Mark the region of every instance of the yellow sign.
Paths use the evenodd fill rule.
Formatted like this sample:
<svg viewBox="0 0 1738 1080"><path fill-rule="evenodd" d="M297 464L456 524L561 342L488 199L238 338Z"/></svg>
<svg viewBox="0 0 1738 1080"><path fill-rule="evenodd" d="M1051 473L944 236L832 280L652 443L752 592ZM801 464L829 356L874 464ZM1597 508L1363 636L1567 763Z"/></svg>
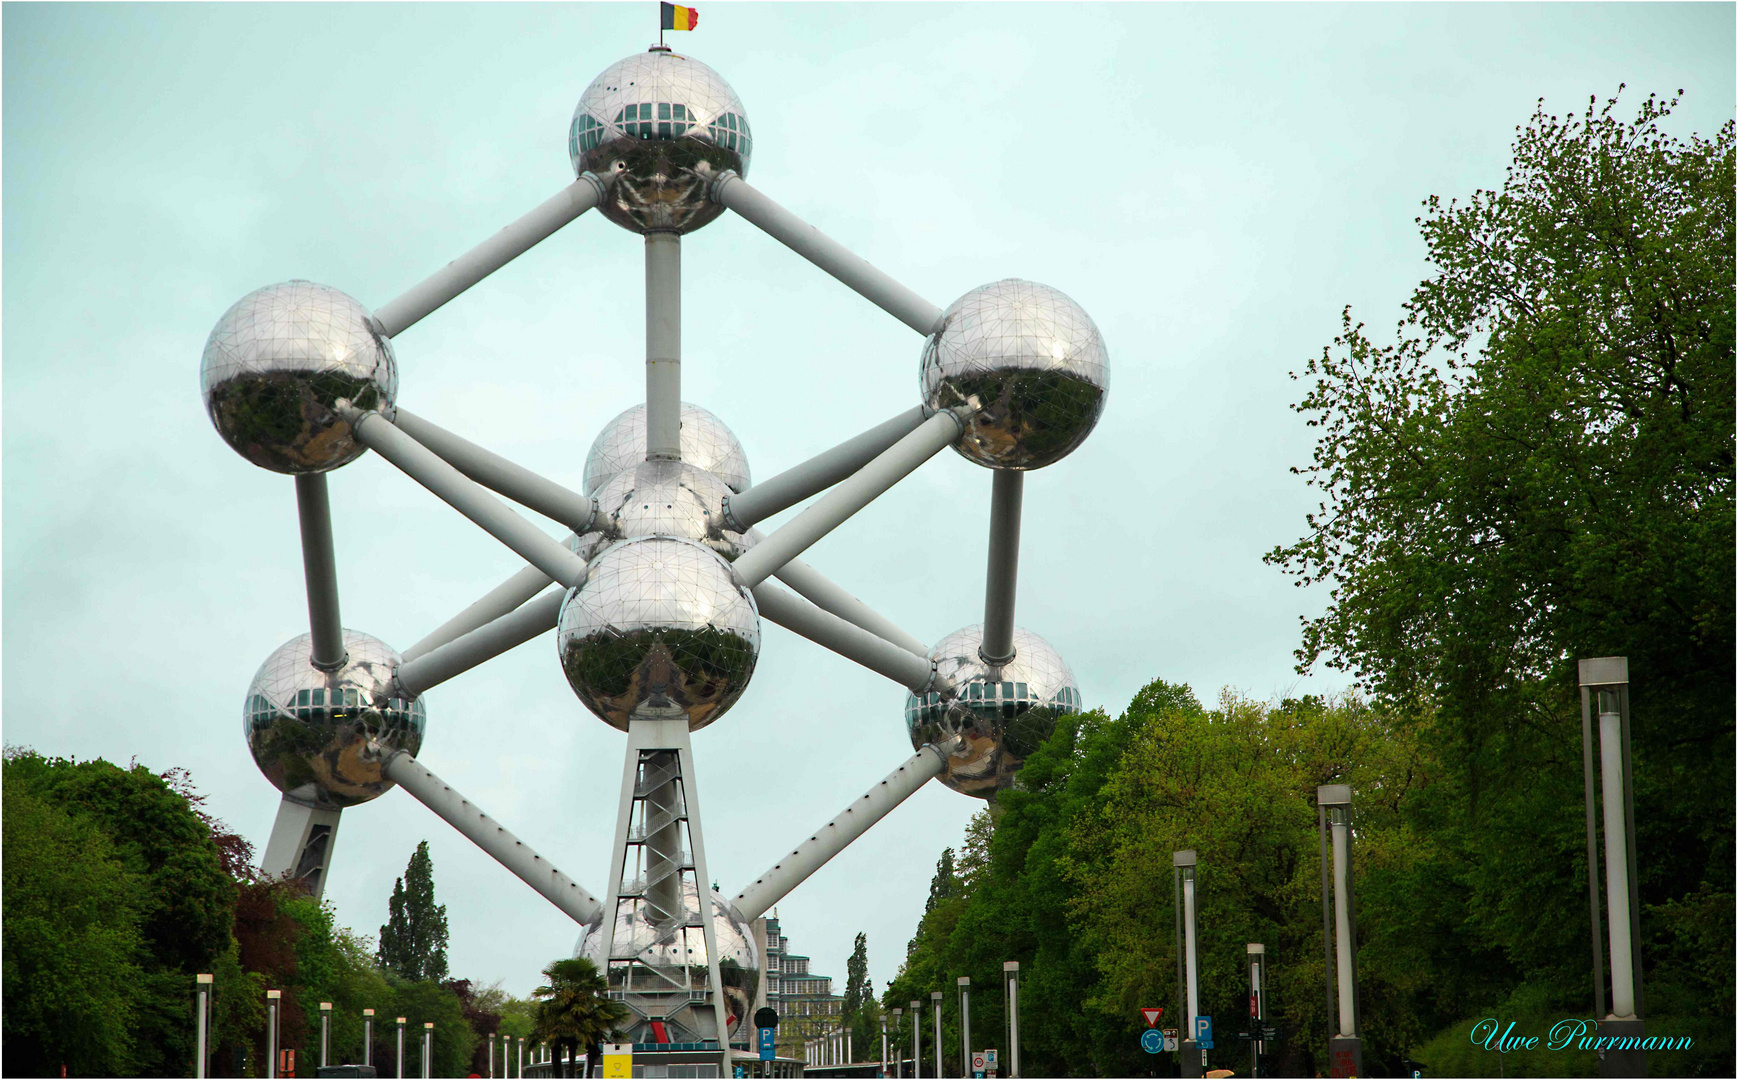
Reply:
<svg viewBox="0 0 1738 1080"><path fill-rule="evenodd" d="M603 1048L602 1076L606 1078L621 1078L628 1080L632 1077L632 1044L605 1044Z"/></svg>

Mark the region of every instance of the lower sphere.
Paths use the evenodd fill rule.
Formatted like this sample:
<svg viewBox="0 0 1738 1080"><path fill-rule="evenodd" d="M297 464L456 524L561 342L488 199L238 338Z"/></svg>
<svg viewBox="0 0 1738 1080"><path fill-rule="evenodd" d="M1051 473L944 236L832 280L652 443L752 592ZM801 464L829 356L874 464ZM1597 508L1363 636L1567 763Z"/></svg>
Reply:
<svg viewBox="0 0 1738 1080"><path fill-rule="evenodd" d="M686 719L691 731L706 726L730 708L747 687L756 665L760 640L758 613L749 590L734 583L729 565L714 551L694 541L667 536L620 541L592 559L582 580L565 597L557 626L558 654L569 683L582 702L601 719L625 732L633 719Z"/></svg>
<svg viewBox="0 0 1738 1080"><path fill-rule="evenodd" d="M427 718L421 698L406 700L392 696L394 674L400 655L376 638L347 628L342 635L348 658L340 668L330 673L313 667L311 635L301 634L272 653L254 676L243 707L244 734L259 770L285 795L304 804L332 810L368 802L394 786L383 773L384 762L400 749L414 756L419 752Z"/></svg>
<svg viewBox="0 0 1738 1080"><path fill-rule="evenodd" d="M914 750L933 743L948 756L942 782L955 791L986 798L1009 786L1027 757L1049 738L1059 717L1081 711L1081 699L1073 674L1058 653L1038 635L1016 627L1013 633L1015 660L992 668L979 657L984 628L976 623L946 636L928 654L939 676L951 681L959 696L945 701L941 694L907 695L905 711L908 730Z"/></svg>
<svg viewBox="0 0 1738 1080"><path fill-rule="evenodd" d="M623 902L610 926L613 939L597 924L585 926L573 955L589 959L609 980L611 990L626 990L629 967L647 964L668 970L691 967L697 984L706 978L709 959L701 928L696 925L673 935L645 919L642 905ZM727 1024L733 1037L751 1033L753 1008L761 976L761 962L750 924L737 920L730 905L718 891L710 891L714 934L718 944L720 974L726 1006ZM682 1026L706 1038L715 1038L716 1021L709 1003L695 1003L674 1017ZM684 896L688 912L698 911L696 883L685 875ZM634 965L619 960L613 969L609 957L635 957ZM648 974L643 969L632 972L638 984Z"/></svg>

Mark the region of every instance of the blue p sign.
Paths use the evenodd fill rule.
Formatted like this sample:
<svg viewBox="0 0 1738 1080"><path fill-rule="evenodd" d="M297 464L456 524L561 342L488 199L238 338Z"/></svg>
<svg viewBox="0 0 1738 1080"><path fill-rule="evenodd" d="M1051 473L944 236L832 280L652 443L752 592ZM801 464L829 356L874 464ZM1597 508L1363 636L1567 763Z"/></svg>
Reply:
<svg viewBox="0 0 1738 1080"><path fill-rule="evenodd" d="M1212 1048L1213 1043L1212 1032L1212 1021L1210 1016L1197 1015L1194 1019L1194 1040L1201 1048Z"/></svg>
<svg viewBox="0 0 1738 1080"><path fill-rule="evenodd" d="M775 1044L776 1028L760 1028L758 1046L760 1060L765 1061L775 1060Z"/></svg>

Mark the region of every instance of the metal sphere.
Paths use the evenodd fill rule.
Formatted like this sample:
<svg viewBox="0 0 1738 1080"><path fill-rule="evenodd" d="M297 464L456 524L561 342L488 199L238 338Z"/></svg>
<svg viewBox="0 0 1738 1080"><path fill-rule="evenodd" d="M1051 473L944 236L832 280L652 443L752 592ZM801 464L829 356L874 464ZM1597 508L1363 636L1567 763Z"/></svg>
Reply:
<svg viewBox="0 0 1738 1080"><path fill-rule="evenodd" d="M976 623L944 637L928 654L940 676L951 681L959 697L944 701L941 694L907 695L905 710L907 727L914 749L933 743L948 755L947 768L940 780L955 791L986 798L1009 786L1024 760L1049 737L1059 716L1081 711L1082 701L1073 674L1058 653L1038 635L1016 627L1013 634L1015 660L993 669L978 656L984 628Z"/></svg>
<svg viewBox="0 0 1738 1080"><path fill-rule="evenodd" d="M932 409L955 409L965 418L966 430L954 448L969 460L991 468L1031 470L1056 462L1076 448L1091 433L1103 410L1108 384L1108 356L1097 326L1081 307L1061 292L1047 286L1018 279L1005 279L972 290L947 309L940 329L926 342L919 374L924 401Z"/></svg>
<svg viewBox="0 0 1738 1080"><path fill-rule="evenodd" d="M732 562L752 543L742 534L725 528L722 503L732 490L718 477L686 462L645 460L615 475L596 492L599 514L592 530L570 542L568 547L588 561L614 541L654 536L677 537L701 542Z"/></svg>
<svg viewBox="0 0 1738 1080"><path fill-rule="evenodd" d="M588 171L614 180L599 209L608 219L635 232L663 231L690 232L717 218L724 208L709 197L710 181L727 169L746 177L753 144L742 103L728 83L702 62L656 47L618 62L599 75L580 97L569 130L569 152L576 174Z"/></svg>
<svg viewBox="0 0 1738 1080"><path fill-rule="evenodd" d="M558 653L567 679L581 701L600 718L625 732L631 719L686 719L691 731L703 728L725 712L747 688L757 660L760 637L758 613L749 590L734 584L729 564L713 550L693 541L668 536L620 541L592 559L583 579L565 595L557 627Z"/></svg>
<svg viewBox="0 0 1738 1080"><path fill-rule="evenodd" d="M375 637L345 629L342 640L349 657L339 670L328 672L313 667L311 635L299 635L272 653L254 675L243 707L244 734L259 770L287 797L310 806L337 810L370 801L394 786L382 771L385 761L398 750L418 754L427 720L423 700L395 698L393 676L401 656Z"/></svg>
<svg viewBox="0 0 1738 1080"><path fill-rule="evenodd" d="M302 474L326 472L356 459L366 450L332 406L346 397L362 410L377 410L390 419L394 414L398 377L391 341L380 333L368 310L343 292L310 281L295 280L258 289L242 298L224 314L210 334L203 353L201 383L207 412L223 439L253 464L281 473Z"/></svg>
<svg viewBox="0 0 1738 1080"><path fill-rule="evenodd" d="M667 970L691 966L697 984L706 978L709 959L701 929L697 924L678 934L663 933L645 917L638 905L621 904L616 918L609 923L613 934L607 937L596 923L584 927L573 956L590 959L600 972L606 973L612 990L626 990L626 963L611 968L609 957L634 956L639 963ZM730 1036L734 1037L748 1033L761 976L761 961L751 926L737 918L732 907L719 892L709 890ZM716 1022L709 1002L694 1002L669 1019L704 1038L716 1038ZM696 882L685 874L683 894L687 911L698 911Z"/></svg>
<svg viewBox="0 0 1738 1080"><path fill-rule="evenodd" d="M715 474L734 492L739 493L748 488L752 482L748 463L742 446L728 426L708 410L683 402L680 421L680 452L684 462ZM645 407L642 403L625 410L610 421L594 441L588 455L583 476L582 493L591 497L610 478L644 460L646 456L646 428Z"/></svg>

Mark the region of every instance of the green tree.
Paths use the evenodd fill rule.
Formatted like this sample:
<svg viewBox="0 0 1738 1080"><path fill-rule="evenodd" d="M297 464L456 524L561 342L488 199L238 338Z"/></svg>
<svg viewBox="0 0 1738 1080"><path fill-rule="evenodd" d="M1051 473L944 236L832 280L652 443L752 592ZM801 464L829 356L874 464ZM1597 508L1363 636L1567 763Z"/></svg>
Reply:
<svg viewBox="0 0 1738 1080"><path fill-rule="evenodd" d="M1734 645L1734 126L1729 120L1711 139L1667 133L1672 102L1648 97L1632 122L1613 116L1617 98L1564 118L1538 111L1515 138L1513 163L1500 189L1477 191L1467 201L1428 199L1419 222L1433 274L1413 291L1392 344L1377 343L1346 312L1340 337L1300 374L1311 385L1297 408L1320 433L1312 462L1298 470L1322 495L1303 538L1267 556L1303 583L1332 585L1326 612L1305 622L1299 669L1319 662L1349 671L1441 750L1445 773L1410 809L1431 841L1404 918L1439 980L1442 1004L1466 1018L1516 995L1542 1009L1586 1009L1590 995L1577 658L1627 655L1632 683L1644 980L1650 1012L1698 1037L1698 1056L1673 1059L1677 1069L1732 1071L1732 1030L1696 1019L1734 1013L1733 969L1701 964L1702 943L1733 941Z"/></svg>
<svg viewBox="0 0 1738 1080"><path fill-rule="evenodd" d="M947 847L943 851L938 861L935 873L932 878L929 894L925 909L926 914L934 909L940 903L952 897L958 892L959 883L956 877L953 848Z"/></svg>
<svg viewBox="0 0 1738 1080"><path fill-rule="evenodd" d="M607 1039L612 1039L631 1015L626 1006L609 998L607 980L589 959L574 958L554 961L542 972L549 982L533 991L533 997L538 1000L533 1014L534 1037L556 1049L556 1075L562 1075L560 1052L564 1048L574 1059L582 1052L591 1053Z"/></svg>
<svg viewBox="0 0 1738 1080"><path fill-rule="evenodd" d="M407 980L418 981L437 981L445 978L448 972L446 952L448 935L445 906L435 904L433 876L427 841L422 841L412 855L405 874L396 881L389 903L389 920L380 930L378 961L380 966Z"/></svg>
<svg viewBox="0 0 1738 1080"><path fill-rule="evenodd" d="M4 1071L10 1075L56 1076L63 1065L74 1075L124 1075L130 1073L144 943L141 926L148 893L142 880L124 864L106 833L86 816L66 812L37 796L25 784L12 781L10 761L3 789L4 863Z"/></svg>

